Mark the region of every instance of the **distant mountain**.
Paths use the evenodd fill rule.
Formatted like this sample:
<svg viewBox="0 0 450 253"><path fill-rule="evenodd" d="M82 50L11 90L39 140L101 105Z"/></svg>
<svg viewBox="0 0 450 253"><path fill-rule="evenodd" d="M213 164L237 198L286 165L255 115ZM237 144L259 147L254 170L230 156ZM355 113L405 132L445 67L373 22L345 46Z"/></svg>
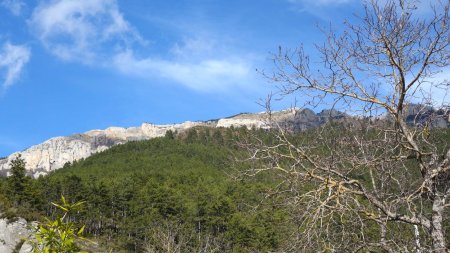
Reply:
<svg viewBox="0 0 450 253"><path fill-rule="evenodd" d="M450 107L444 107L437 109L430 106L423 105L417 104L408 104L407 109L406 122L411 125L419 126L423 126L427 125L431 127L442 128L446 128L450 127Z"/></svg>
<svg viewBox="0 0 450 253"><path fill-rule="evenodd" d="M240 127L269 129L274 127L274 124L283 127L295 132L320 126L331 120L340 120L353 118L351 116L333 109L316 113L309 109L292 108L287 110L270 113L263 112L259 113L243 113L225 118L199 122L186 122L179 124L158 125L145 123L138 127L123 128L119 127L111 127L104 130L94 130L79 134L63 137L55 137L20 152L16 152L3 159L0 159L0 175L4 176L8 175L10 162L20 153L25 160L27 168L29 174L35 177L63 167L66 163L85 158L95 153L103 151L113 146L135 140L144 140L164 136L168 130L182 132L196 126L221 127ZM418 125L423 125L430 121L432 126L439 127L450 127L449 110L435 110L430 107L413 105L408 108L407 122L411 124Z"/></svg>

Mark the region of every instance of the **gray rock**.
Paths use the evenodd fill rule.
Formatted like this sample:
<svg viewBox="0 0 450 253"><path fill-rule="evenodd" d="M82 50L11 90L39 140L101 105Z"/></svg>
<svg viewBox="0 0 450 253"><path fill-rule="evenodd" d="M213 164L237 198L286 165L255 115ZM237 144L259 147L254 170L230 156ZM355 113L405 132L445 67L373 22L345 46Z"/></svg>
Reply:
<svg viewBox="0 0 450 253"><path fill-rule="evenodd" d="M19 252L20 253L27 253L32 251L32 247L29 243L25 242L22 246Z"/></svg>
<svg viewBox="0 0 450 253"><path fill-rule="evenodd" d="M21 218L17 219L19 220L10 223L5 219L0 219L0 253L11 253L15 248L17 244L24 240L28 239L32 231L25 220ZM22 247L20 251L24 253L31 251L31 246L25 243Z"/></svg>
<svg viewBox="0 0 450 253"><path fill-rule="evenodd" d="M63 167L66 163L70 163L87 157L95 153L103 151L115 145L138 140L145 140L166 135L167 130L182 132L194 126L229 127L240 127L269 129L278 126L296 132L320 126L332 120L343 120L354 118L335 109L324 110L317 114L309 109L290 108L292 109L269 113L264 112L258 113L243 113L221 119L202 122L187 122L180 124L157 125L145 123L138 127L123 128L119 127L111 127L104 130L94 130L65 137L56 137L22 151L14 153L4 159L0 159L0 176L8 176L11 161L21 154L26 163L28 174L37 177ZM434 111L433 107L410 104L407 109L406 121L410 124L420 126L430 121L429 125L433 127L450 127L450 120L449 107Z"/></svg>
<svg viewBox="0 0 450 253"><path fill-rule="evenodd" d="M163 136L168 130L177 131L182 131L192 127L205 124L201 122L186 122L181 124L163 125L157 125L145 123L138 127L125 128L113 127L103 130L94 130L83 133L65 137L58 137L52 138L40 144L31 147L23 151L14 153L6 158L0 160L0 175L4 175L8 176L11 161L20 154L26 163L27 173L36 178L52 171L63 167L66 163L71 162L85 158L95 153L103 151L115 145L124 143L133 140L143 140Z"/></svg>

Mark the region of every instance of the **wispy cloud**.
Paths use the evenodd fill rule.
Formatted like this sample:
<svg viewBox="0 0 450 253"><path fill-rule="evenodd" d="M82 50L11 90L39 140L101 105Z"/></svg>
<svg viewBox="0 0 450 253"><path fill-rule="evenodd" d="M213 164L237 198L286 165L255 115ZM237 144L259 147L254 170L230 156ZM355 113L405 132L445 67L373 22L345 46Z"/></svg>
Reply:
<svg viewBox="0 0 450 253"><path fill-rule="evenodd" d="M26 6L25 3L21 0L2 0L0 3L0 5L8 9L12 13L17 16L19 16L22 12L23 8Z"/></svg>
<svg viewBox="0 0 450 253"><path fill-rule="evenodd" d="M250 83L251 72L250 74L251 64L240 58L231 59L207 59L196 61L188 61L166 60L150 58L137 58L132 52L129 51L116 55L114 62L117 68L124 73L147 78L151 78L158 77L170 80L198 91L223 91L236 86L241 86Z"/></svg>
<svg viewBox="0 0 450 253"><path fill-rule="evenodd" d="M35 9L29 22L30 26L34 33L51 53L64 60L88 63L98 62L104 54L108 55L112 52L107 51L112 47L115 50L122 50L134 42L141 40L134 28L126 21L121 13L115 0L58 0L49 2L43 3Z"/></svg>
<svg viewBox="0 0 450 253"><path fill-rule="evenodd" d="M170 52L175 56L182 59L186 59L201 58L206 56L217 55L221 54L223 50L220 45L217 41L212 35L206 36L191 35L191 37L186 38L181 42L175 43L173 47L171 48Z"/></svg>
<svg viewBox="0 0 450 253"><path fill-rule="evenodd" d="M27 46L10 44L9 42L4 43L0 52L0 70L2 74L2 78L3 80L2 84L4 88L11 86L16 81L17 81L21 74L24 67L29 60L31 56L31 50Z"/></svg>
<svg viewBox="0 0 450 253"><path fill-rule="evenodd" d="M126 75L150 79L159 78L180 84L195 90L208 91L220 91L235 86L243 85L248 82L254 68L249 58L241 55L233 54L231 50L225 50L210 34L206 36L179 36L183 38L180 42L174 44L167 52L161 52L164 58L142 54L147 50L141 50L146 41L142 39L137 31L123 16L115 0L57 0L41 4L35 9L29 23L34 33L51 53L63 60L98 66L115 69Z"/></svg>
<svg viewBox="0 0 450 253"><path fill-rule="evenodd" d="M255 68L253 63L254 59L251 55L236 52L233 48L227 46L227 39L218 35L204 31L197 31L198 34L193 34L185 35L183 39L173 45L164 59L148 56L141 56L137 55L131 50L116 55L113 61L117 69L126 74L138 76L144 78L150 78L159 77L185 86L192 89L199 91L209 92L213 91L218 92L229 90L238 87L247 87L254 82Z"/></svg>

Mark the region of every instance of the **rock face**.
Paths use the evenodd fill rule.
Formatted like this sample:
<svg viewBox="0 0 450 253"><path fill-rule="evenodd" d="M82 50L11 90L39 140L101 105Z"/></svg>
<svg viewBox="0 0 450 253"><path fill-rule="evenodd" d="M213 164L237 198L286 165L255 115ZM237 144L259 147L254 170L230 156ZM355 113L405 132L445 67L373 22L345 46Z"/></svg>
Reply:
<svg viewBox="0 0 450 253"><path fill-rule="evenodd" d="M24 219L20 218L17 221L9 223L6 219L0 219L0 253L11 253L15 249L17 244L21 242L21 240L27 239L31 233L31 231L27 223ZM21 248L20 252L28 252L31 250L30 245L24 244Z"/></svg>
<svg viewBox="0 0 450 253"><path fill-rule="evenodd" d="M0 159L0 176L8 175L11 161L21 154L26 163L28 173L34 177L47 174L49 172L63 167L66 163L85 158L95 153L103 151L115 145L135 140L144 140L164 136L168 130L182 132L196 126L223 127L237 127L258 128L268 129L274 127L283 127L295 132L320 126L331 120L344 120L352 117L335 109L329 110L324 110L318 114L308 109L303 109L293 108L291 109L277 112L267 113L242 113L231 117L203 122L187 122L180 124L157 125L145 123L138 127L123 128L119 127L111 127L104 130L94 130L83 133L65 137L56 137L22 151L14 153L4 159ZM422 125L431 118L430 115L438 115L433 120L431 125L437 127L450 127L450 118L449 109L433 110L430 108L411 105L406 118L408 123L416 125Z"/></svg>
<svg viewBox="0 0 450 253"><path fill-rule="evenodd" d="M433 108L429 106L416 104L410 104L407 108L406 118L406 122L411 125L422 126L426 125L430 127L439 128L446 128L450 127L450 107L445 107L438 109Z"/></svg>
<svg viewBox="0 0 450 253"><path fill-rule="evenodd" d="M125 128L113 127L103 130L94 130L66 137L58 137L52 138L40 144L31 147L23 151L14 153L4 159L0 159L0 175L8 176L10 166L10 162L20 154L25 161L28 173L34 177L38 177L56 169L62 168L66 163L85 158L95 153L103 151L115 145L134 140L143 140L163 136L168 130L177 131L183 131L192 127L207 124L203 122L186 122L181 124L163 125L157 125L145 123L138 127Z"/></svg>

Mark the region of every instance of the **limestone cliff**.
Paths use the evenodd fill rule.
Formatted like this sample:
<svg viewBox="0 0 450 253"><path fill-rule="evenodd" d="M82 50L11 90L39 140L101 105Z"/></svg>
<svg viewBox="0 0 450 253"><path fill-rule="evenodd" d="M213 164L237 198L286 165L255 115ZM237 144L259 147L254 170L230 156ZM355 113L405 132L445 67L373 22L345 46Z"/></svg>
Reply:
<svg viewBox="0 0 450 253"><path fill-rule="evenodd" d="M52 138L40 144L31 147L23 151L14 153L5 158L0 160L0 175L7 175L10 167L10 162L20 154L25 161L28 173L34 177L47 174L49 172L62 167L68 162L72 162L89 156L93 154L107 149L114 145L120 144L134 140L143 140L152 138L162 136L169 130L176 131L183 131L197 125L204 125L207 123L201 122L186 122L181 124L161 125L157 125L145 123L138 127L125 128L113 127L103 130L94 130L66 137L58 137Z"/></svg>
<svg viewBox="0 0 450 253"><path fill-rule="evenodd" d="M143 140L163 136L169 130L181 132L196 126L223 127L233 127L262 128L283 127L295 132L320 126L332 119L352 119L347 114L334 110L324 110L318 114L308 109L304 109L293 108L287 110L270 113L242 113L234 116L221 119L202 122L188 122L177 124L158 125L145 123L138 127L123 128L119 127L111 127L104 130L94 130L83 133L65 137L58 137L50 139L40 144L31 147L23 151L14 153L4 159L0 159L0 175L8 175L10 161L15 159L19 153L25 160L27 169L29 174L35 177L63 167L65 163L85 158L93 154L107 149L115 145L134 140ZM410 106L410 111L406 118L410 124L419 125L425 124L430 118L434 119L432 125L443 127L450 127L450 117L449 110L433 110L429 108ZM430 117L430 115L436 115L440 117Z"/></svg>

